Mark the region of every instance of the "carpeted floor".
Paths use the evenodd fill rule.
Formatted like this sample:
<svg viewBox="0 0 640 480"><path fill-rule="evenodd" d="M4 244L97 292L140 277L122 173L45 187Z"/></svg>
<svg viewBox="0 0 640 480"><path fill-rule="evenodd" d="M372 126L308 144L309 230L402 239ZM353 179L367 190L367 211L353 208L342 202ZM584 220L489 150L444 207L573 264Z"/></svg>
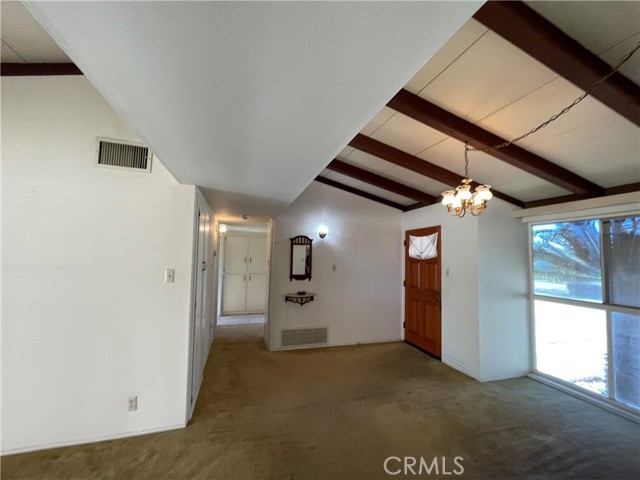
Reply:
<svg viewBox="0 0 640 480"><path fill-rule="evenodd" d="M261 339L262 325L219 327L194 416L187 429L88 445L9 456L2 459L2 478L149 479L197 478L202 479L372 479L376 478L563 479L640 479L639 425L526 378L482 385L403 343L399 343L268 353ZM386 476L383 466L386 457L417 457L416 474ZM436 456L440 475L418 473L421 456L430 466ZM464 468L463 476L442 475L442 456L448 472L460 471L453 458ZM393 458L387 465L394 473L401 463Z"/></svg>

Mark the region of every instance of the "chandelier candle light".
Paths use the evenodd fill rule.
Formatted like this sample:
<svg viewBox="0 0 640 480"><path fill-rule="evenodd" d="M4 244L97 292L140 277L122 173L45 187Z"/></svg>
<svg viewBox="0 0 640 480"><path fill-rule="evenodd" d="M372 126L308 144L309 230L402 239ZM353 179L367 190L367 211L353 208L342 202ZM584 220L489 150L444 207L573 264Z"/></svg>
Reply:
<svg viewBox="0 0 640 480"><path fill-rule="evenodd" d="M471 184L473 180L469 178L468 169L468 152L469 150L468 143L465 143L465 177L460 185L455 190L449 190L442 193L443 198L442 204L446 206L449 213L454 216L463 217L469 210L473 216L479 216L485 209L488 201L493 195L490 190L490 185L478 185L473 193L471 191Z"/></svg>

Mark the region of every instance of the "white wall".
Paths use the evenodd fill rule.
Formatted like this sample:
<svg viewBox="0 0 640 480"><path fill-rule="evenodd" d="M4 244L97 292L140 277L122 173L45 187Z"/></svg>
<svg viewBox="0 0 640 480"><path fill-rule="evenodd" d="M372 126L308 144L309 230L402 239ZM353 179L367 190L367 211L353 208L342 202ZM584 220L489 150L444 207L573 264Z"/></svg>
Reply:
<svg viewBox="0 0 640 480"><path fill-rule="evenodd" d="M466 216L462 219L449 215L444 207L439 204L404 213L404 230L438 225L442 226L442 361L477 380L485 381L522 376L530 370L528 319L528 246L526 226L512 216L515 207L494 197L485 212L478 217Z"/></svg>
<svg viewBox="0 0 640 480"><path fill-rule="evenodd" d="M399 319L400 305L399 287L401 283L402 245L399 235L402 227L402 212L314 181L275 221L275 239L271 273L269 316L271 350L280 348L281 328L329 327L329 344L334 345L399 340L402 334L402 323ZM289 281L290 237L305 235L313 239L312 281ZM300 290L317 293L315 300L303 306L284 302L283 294ZM325 239L319 239L317 232L321 223L328 227L329 233ZM335 263L336 271L331 270Z"/></svg>
<svg viewBox="0 0 640 480"><path fill-rule="evenodd" d="M94 166L94 143L96 135L136 141L133 134L84 77L2 77L2 86L2 452L6 453L185 426L194 201L195 187L179 185L156 158L150 174L105 169ZM175 284L163 283L164 268L175 268ZM127 412L127 397L138 395L138 411Z"/></svg>
<svg viewBox="0 0 640 480"><path fill-rule="evenodd" d="M522 223L520 219L513 218L513 212L519 208L498 199L492 199L487 209L479 218L479 307L481 380L485 381L522 376L530 371L529 304L528 232L527 225Z"/></svg>
<svg viewBox="0 0 640 480"><path fill-rule="evenodd" d="M480 368L478 310L478 218L470 216L460 219L449 215L444 207L438 204L404 213L402 238L404 239L404 231L420 228L441 225L442 309L442 361L451 366L476 379L480 379ZM402 319L404 317L404 289L400 288L403 301Z"/></svg>

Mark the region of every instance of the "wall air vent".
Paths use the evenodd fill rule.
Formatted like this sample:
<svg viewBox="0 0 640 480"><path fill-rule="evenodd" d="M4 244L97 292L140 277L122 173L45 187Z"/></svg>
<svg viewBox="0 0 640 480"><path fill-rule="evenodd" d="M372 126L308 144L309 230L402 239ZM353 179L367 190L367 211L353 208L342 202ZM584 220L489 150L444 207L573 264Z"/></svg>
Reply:
<svg viewBox="0 0 640 480"><path fill-rule="evenodd" d="M324 327L325 328L313 328L295 329L281 330L281 347L311 346L316 345L326 345L328 341L328 328Z"/></svg>
<svg viewBox="0 0 640 480"><path fill-rule="evenodd" d="M97 145L96 152L97 164L102 167L124 169L135 171L150 172L151 166L152 154L147 146L131 142L101 138L97 138Z"/></svg>

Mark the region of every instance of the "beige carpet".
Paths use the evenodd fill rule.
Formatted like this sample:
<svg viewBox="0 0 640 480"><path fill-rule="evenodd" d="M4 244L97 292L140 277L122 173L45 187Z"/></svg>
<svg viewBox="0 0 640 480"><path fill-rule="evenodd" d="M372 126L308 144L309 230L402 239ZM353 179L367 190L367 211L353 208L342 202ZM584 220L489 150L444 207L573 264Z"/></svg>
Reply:
<svg viewBox="0 0 640 480"><path fill-rule="evenodd" d="M528 379L481 384L402 343L268 353L261 340L262 325L220 327L218 331L192 423L186 429L101 443L4 457L2 461L2 478L153 479L197 478L202 479L370 479L374 478L617 479L640 478L639 425ZM455 456L463 457L464 475L408 475L386 476L382 464L388 456L425 458L430 464L434 457L444 457L451 472ZM388 466L397 471L398 461L392 460Z"/></svg>

